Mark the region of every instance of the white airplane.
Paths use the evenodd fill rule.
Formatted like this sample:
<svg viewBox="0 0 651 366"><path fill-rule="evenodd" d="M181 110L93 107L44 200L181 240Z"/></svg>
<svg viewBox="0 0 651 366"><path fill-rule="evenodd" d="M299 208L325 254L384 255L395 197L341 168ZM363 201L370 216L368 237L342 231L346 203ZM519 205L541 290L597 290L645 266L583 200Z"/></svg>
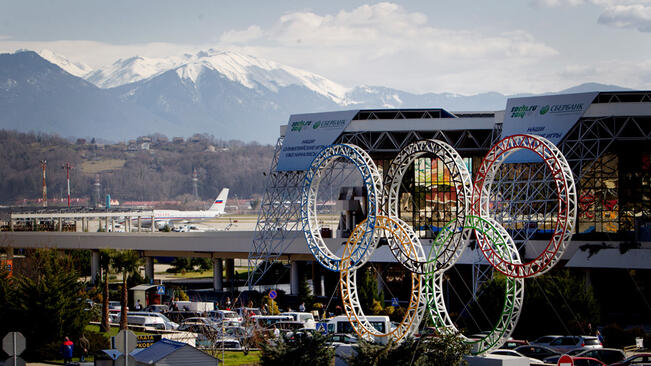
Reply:
<svg viewBox="0 0 651 366"><path fill-rule="evenodd" d="M223 188L208 210L191 211L169 210L153 210L154 220L157 228L160 229L175 222L194 222L214 218L225 214L226 203L229 191L229 188ZM151 220L145 220L140 223L144 225L151 225Z"/></svg>

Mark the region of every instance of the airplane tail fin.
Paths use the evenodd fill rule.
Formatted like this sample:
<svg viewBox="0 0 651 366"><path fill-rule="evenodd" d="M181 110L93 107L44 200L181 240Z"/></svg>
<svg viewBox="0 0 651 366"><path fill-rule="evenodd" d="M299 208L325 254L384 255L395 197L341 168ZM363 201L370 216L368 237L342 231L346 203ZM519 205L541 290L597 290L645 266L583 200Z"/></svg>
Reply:
<svg viewBox="0 0 651 366"><path fill-rule="evenodd" d="M229 188L223 188L209 209L209 211L216 211L219 213L224 213L227 199L229 191Z"/></svg>

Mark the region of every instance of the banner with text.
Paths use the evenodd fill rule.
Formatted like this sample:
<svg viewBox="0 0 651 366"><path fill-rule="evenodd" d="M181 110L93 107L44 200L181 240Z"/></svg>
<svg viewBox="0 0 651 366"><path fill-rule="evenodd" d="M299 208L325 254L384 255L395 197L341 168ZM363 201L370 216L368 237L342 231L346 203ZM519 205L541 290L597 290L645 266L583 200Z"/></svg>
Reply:
<svg viewBox="0 0 651 366"><path fill-rule="evenodd" d="M277 166L277 171L288 171L307 170L315 155L326 146L332 144L342 133L359 110L344 111L317 113L301 114L291 115L289 120Z"/></svg>
<svg viewBox="0 0 651 366"><path fill-rule="evenodd" d="M505 137L517 134L530 134L544 137L553 143L557 145L582 116L599 92L583 93L515 98L511 98L507 101L501 137ZM541 161L534 153L525 151L513 153L506 162L528 162Z"/></svg>

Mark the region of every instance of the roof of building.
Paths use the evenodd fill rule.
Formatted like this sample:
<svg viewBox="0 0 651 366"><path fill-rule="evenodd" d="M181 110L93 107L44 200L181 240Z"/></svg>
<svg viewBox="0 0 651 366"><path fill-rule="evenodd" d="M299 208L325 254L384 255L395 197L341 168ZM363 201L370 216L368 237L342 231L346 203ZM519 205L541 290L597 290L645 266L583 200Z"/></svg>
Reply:
<svg viewBox="0 0 651 366"><path fill-rule="evenodd" d="M132 353L133 357L139 362L148 363L155 363L162 359L166 357L170 354L181 348L186 346L190 347L186 343L178 342L166 339L162 339L151 346L137 353Z"/></svg>

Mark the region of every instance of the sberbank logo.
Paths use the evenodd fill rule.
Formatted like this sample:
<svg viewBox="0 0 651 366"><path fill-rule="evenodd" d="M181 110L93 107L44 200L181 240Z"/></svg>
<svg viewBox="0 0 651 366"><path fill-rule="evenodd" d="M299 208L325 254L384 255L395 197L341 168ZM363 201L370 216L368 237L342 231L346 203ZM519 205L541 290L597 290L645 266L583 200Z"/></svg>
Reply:
<svg viewBox="0 0 651 366"><path fill-rule="evenodd" d="M321 123L321 121L318 121L313 124L313 129L315 129L319 128L319 127Z"/></svg>
<svg viewBox="0 0 651 366"><path fill-rule="evenodd" d="M550 106L548 105L546 105L542 107L539 113L541 114L539 115L543 115L545 114L550 110Z"/></svg>

